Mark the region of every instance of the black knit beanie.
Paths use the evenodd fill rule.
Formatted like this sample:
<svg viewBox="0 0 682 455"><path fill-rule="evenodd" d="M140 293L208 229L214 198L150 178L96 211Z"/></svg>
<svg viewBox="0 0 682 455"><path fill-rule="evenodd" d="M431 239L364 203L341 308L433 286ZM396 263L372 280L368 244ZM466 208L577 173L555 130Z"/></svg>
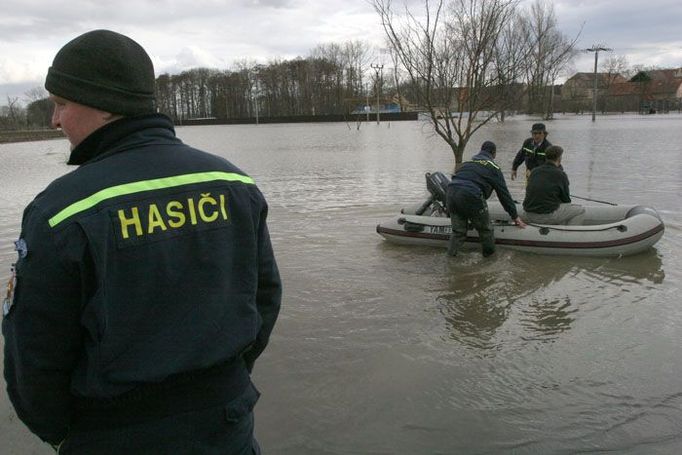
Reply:
<svg viewBox="0 0 682 455"><path fill-rule="evenodd" d="M47 75L45 87L50 93L68 100L114 114L135 115L155 112L154 96L155 82L153 65L148 55L140 45L126 36L107 30L95 30L79 36L63 46L56 55Z"/></svg>
<svg viewBox="0 0 682 455"><path fill-rule="evenodd" d="M486 141L482 144L481 149L481 151L486 152L492 154L496 152L496 145L491 141Z"/></svg>

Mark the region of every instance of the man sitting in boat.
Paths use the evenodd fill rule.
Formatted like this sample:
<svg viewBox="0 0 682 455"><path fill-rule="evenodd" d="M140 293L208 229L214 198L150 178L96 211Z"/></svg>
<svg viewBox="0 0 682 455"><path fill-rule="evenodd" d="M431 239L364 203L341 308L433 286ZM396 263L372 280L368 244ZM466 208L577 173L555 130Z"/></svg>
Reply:
<svg viewBox="0 0 682 455"><path fill-rule="evenodd" d="M565 172L560 168L563 151L561 147L554 145L547 148L545 155L546 161L531 172L527 182L526 193L523 203L523 208L525 212L522 216L527 223L534 223L555 225L559 224L580 225L584 218L585 210L583 206L571 203L568 178Z"/></svg>
<svg viewBox="0 0 682 455"><path fill-rule="evenodd" d="M524 223L518 216L515 203L509 192L502 172L494 160L496 153L496 145L490 141L485 141L482 145L480 152L474 156L471 161L465 162L455 174L447 189L447 207L451 217L452 233L447 253L452 256L456 256L458 249L466 239L468 222L477 230L482 248L483 257L491 256L495 251L494 233L488 210L487 201L494 189L501 203L505 210L519 227L525 227Z"/></svg>

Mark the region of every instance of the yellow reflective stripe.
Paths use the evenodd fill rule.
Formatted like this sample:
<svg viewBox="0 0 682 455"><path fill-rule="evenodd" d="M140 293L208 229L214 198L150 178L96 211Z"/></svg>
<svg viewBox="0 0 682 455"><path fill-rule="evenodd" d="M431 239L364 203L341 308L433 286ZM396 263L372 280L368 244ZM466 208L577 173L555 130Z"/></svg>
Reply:
<svg viewBox="0 0 682 455"><path fill-rule="evenodd" d="M248 184L255 184L254 180L250 177L234 173L230 173L218 171L211 171L198 173L173 176L161 178L127 183L103 189L85 198L73 203L62 210L48 220L50 227L54 227L69 217L93 207L103 201L113 198L140 192L156 190L175 187L185 185L220 180L234 182L240 182Z"/></svg>
<svg viewBox="0 0 682 455"><path fill-rule="evenodd" d="M544 156L545 154L545 152L534 150L529 149L524 147L523 150L527 152L525 153L536 155L540 155Z"/></svg>
<svg viewBox="0 0 682 455"><path fill-rule="evenodd" d="M486 166L489 165L495 168L496 169L500 170L500 167L493 162L494 161L486 160L472 160L471 162L479 164Z"/></svg>

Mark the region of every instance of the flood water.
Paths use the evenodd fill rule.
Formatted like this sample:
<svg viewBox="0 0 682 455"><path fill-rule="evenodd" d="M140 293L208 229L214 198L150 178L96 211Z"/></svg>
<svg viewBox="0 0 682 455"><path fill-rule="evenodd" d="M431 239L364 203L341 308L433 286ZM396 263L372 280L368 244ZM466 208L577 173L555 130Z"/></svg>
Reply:
<svg viewBox="0 0 682 455"><path fill-rule="evenodd" d="M391 245L374 232L377 223L426 198L424 172L451 172L454 161L447 146L421 122L350 124L320 124L178 127L177 134L188 143L228 158L254 177L270 203L269 225L285 288L281 316L268 349L255 366L254 381L263 394L256 408L256 433L266 455L426 454L682 454L682 309L679 286L682 270L682 114L644 116L631 115L598 117L594 124L588 116L563 116L547 123L550 141L565 148L563 164L575 195L624 204L655 206L667 226L663 238L646 253L624 258L594 258L538 256L499 248L494 258L483 259L478 250L464 251L456 258L447 258L444 249ZM0 145L0 278L6 281L23 208L49 181L66 172L67 141L51 141ZM512 159L536 119L514 117L485 127L475 135L464 157L471 156L485 139L497 142L499 162L515 199L523 200L523 182L509 180ZM4 454L47 454L53 452L30 434L14 415L3 387L0 397L0 436Z"/></svg>

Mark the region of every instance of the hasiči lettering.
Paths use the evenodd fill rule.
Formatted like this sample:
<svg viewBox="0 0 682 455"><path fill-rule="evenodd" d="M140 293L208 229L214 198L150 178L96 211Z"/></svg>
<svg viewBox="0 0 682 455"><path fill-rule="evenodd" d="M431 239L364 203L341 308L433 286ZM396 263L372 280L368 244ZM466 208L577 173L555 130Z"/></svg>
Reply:
<svg viewBox="0 0 682 455"><path fill-rule="evenodd" d="M166 231L170 229L178 229L188 226L229 221L229 211L227 205L227 198L225 194L221 194L214 196L210 193L200 193L199 198L189 197L178 200L173 200L162 202L152 202L148 204L139 206L133 206L123 209L118 209L117 214L120 225L121 237L125 239L140 237Z"/></svg>

